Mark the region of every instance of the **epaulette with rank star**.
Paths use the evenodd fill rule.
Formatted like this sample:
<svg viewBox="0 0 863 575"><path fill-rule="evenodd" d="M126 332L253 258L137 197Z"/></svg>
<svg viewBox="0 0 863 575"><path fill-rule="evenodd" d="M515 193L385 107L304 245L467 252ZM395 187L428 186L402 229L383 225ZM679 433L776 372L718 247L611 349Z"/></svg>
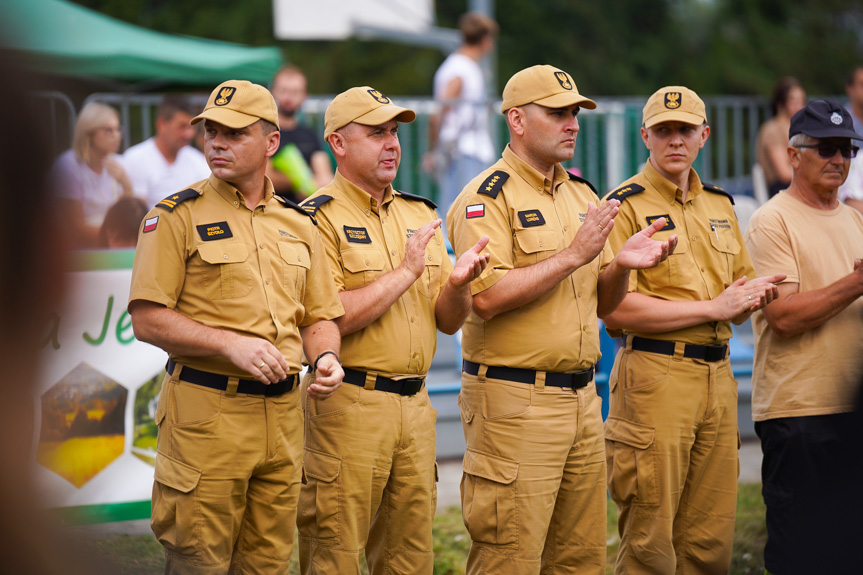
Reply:
<svg viewBox="0 0 863 575"><path fill-rule="evenodd" d="M579 182L586 184L594 193L599 198L599 194L598 192L592 183L585 179L568 171L570 179Z"/></svg>
<svg viewBox="0 0 863 575"><path fill-rule="evenodd" d="M621 201L632 195L639 193L645 190L643 186L636 184L628 184L610 193L606 196L605 200L615 199Z"/></svg>
<svg viewBox="0 0 863 575"><path fill-rule="evenodd" d="M315 225L317 225L317 222L313 215L304 208L285 197L277 194L274 196L277 200L287 207L295 210L311 218Z"/></svg>
<svg viewBox="0 0 863 575"><path fill-rule="evenodd" d="M319 207L334 198L331 196L321 194L305 200L298 206L314 218Z"/></svg>
<svg viewBox="0 0 863 575"><path fill-rule="evenodd" d="M183 202L200 196L201 195L199 191L192 188L188 188L186 189L171 195L162 200L155 206L164 209L172 213L176 206Z"/></svg>
<svg viewBox="0 0 863 575"><path fill-rule="evenodd" d="M505 182L506 182L511 175L501 170L497 170L484 180L477 191L479 193L487 195L493 198L496 198Z"/></svg>
<svg viewBox="0 0 863 575"><path fill-rule="evenodd" d="M408 200L417 201L421 201L425 203L430 206L434 210L438 208L437 204L430 199L423 196L408 193L397 190L395 191L398 195Z"/></svg>
<svg viewBox="0 0 863 575"><path fill-rule="evenodd" d="M733 196L728 192L719 187L712 184L702 182L702 186L704 190L715 193L723 195L727 197L733 205L735 204Z"/></svg>

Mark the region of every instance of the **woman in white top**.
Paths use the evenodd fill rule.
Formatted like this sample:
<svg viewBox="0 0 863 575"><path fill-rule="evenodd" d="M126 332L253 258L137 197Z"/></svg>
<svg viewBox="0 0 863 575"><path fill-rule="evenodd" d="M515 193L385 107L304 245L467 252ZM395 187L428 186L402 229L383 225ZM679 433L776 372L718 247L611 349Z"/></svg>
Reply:
<svg viewBox="0 0 863 575"><path fill-rule="evenodd" d="M116 157L121 144L121 134L118 113L111 107L94 101L83 108L76 123L72 149L60 155L53 166L53 180L57 191L62 218L69 226L76 248L96 248L99 230L107 211L120 197L132 195L131 182Z"/></svg>

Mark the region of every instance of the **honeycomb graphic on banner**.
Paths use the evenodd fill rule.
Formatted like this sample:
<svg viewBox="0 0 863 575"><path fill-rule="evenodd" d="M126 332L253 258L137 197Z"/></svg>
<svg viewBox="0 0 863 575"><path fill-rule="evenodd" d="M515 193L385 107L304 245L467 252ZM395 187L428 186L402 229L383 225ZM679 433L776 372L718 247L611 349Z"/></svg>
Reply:
<svg viewBox="0 0 863 575"><path fill-rule="evenodd" d="M37 451L37 462L79 488L85 484L123 454L125 443L125 414L128 390L117 382L85 363L80 363L41 396L42 413L40 435Z"/></svg>

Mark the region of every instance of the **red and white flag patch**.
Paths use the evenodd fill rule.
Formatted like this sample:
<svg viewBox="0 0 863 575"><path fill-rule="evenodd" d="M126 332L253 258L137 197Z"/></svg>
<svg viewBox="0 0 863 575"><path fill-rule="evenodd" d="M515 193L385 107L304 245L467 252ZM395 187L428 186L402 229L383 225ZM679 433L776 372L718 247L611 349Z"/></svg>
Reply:
<svg viewBox="0 0 863 575"><path fill-rule="evenodd" d="M155 216L155 217L145 220L143 230L144 233L150 232L155 230L158 222L159 216Z"/></svg>
<svg viewBox="0 0 863 575"><path fill-rule="evenodd" d="M484 215L484 204L476 204L467 206L466 211L466 217L467 219L483 217Z"/></svg>

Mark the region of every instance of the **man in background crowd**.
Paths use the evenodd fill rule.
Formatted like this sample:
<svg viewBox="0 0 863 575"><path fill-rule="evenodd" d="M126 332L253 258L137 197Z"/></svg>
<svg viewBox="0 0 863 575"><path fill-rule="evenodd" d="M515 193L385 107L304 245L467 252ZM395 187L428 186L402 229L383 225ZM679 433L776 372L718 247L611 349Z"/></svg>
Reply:
<svg viewBox="0 0 863 575"><path fill-rule="evenodd" d="M279 149L269 163L267 174L273 183L276 193L289 198L298 203L302 201L320 187L329 183L334 176L328 153L321 149L318 137L315 132L299 123L298 115L307 95L307 78L297 66L287 65L280 69L273 78L271 91L277 103L281 137Z"/></svg>
<svg viewBox="0 0 863 575"><path fill-rule="evenodd" d="M204 155L198 150L189 145L195 134L195 127L189 124L195 112L190 102L180 96L165 96L158 108L155 128L156 135L126 150L122 157L122 162L131 181L134 195L143 199L150 209L167 195L175 191L183 189L191 184L207 177L209 170Z"/></svg>
<svg viewBox="0 0 863 575"><path fill-rule="evenodd" d="M498 26L495 21L478 12L470 12L461 16L457 25L462 37L462 45L446 59L434 75L434 99L443 105L441 111L430 119L429 134L429 151L424 159L424 169L436 172L440 186L440 194L438 200L442 213L446 214L450 206L466 184L494 160L495 152L489 129L489 115L486 82L481 65L482 59L493 50L498 32Z"/></svg>
<svg viewBox="0 0 863 575"><path fill-rule="evenodd" d="M773 575L828 573L860 573L859 546L863 536L860 520L863 509L859 493L863 480L863 450L854 408L863 370L863 215L839 202L838 189L846 177L861 135L854 131L851 115L835 101L813 100L792 118L788 151L793 170L792 185L753 214L745 238L758 274L787 273L787 280L778 285L778 299L753 317L756 344L752 382L752 414L763 451L762 477L768 539L765 548L765 568Z"/></svg>

